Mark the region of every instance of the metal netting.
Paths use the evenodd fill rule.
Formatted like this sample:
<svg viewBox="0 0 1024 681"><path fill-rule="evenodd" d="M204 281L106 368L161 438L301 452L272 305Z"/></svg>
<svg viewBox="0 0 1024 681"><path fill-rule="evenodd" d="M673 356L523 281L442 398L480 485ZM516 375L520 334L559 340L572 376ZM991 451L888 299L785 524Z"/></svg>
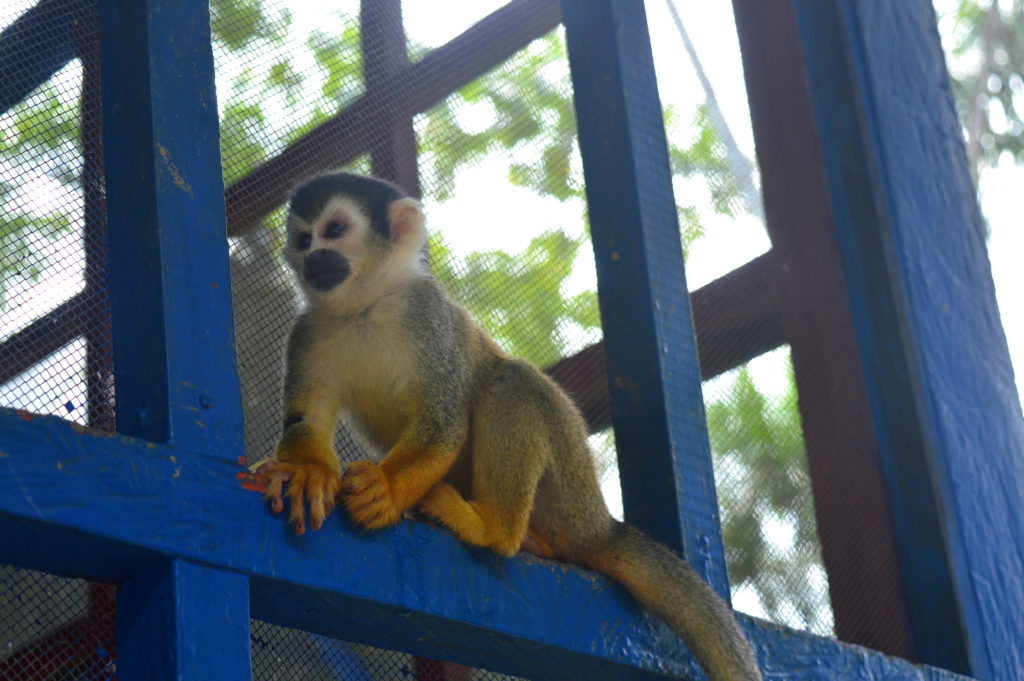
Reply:
<svg viewBox="0 0 1024 681"><path fill-rule="evenodd" d="M279 626L253 619L251 634L253 675L254 681L290 681L297 678L306 681L335 681L342 678L348 681L513 681L517 678L446 662L413 656L408 654L329 638Z"/></svg>
<svg viewBox="0 0 1024 681"><path fill-rule="evenodd" d="M113 430L113 382L107 277L99 77L97 19L92 2L8 3L0 12L3 39L0 43L0 59L7 81L2 94L9 99L0 118L0 406L56 415L98 428ZM79 55L42 84L31 88L31 77L46 50ZM19 100L23 80L27 91Z"/></svg>
<svg viewBox="0 0 1024 681"><path fill-rule="evenodd" d="M113 387L104 204L97 16L93 2L64 0L57 2L8 2L0 10L0 68L3 72L0 113L0 406L54 415L105 430L114 430ZM114 587L2 566L0 572L0 678L10 681L112 679L114 675ZM51 61L58 70L50 77L39 73L39 64Z"/></svg>
<svg viewBox="0 0 1024 681"><path fill-rule="evenodd" d="M116 675L115 652L115 587L0 565L0 679L7 681L112 681Z"/></svg>
<svg viewBox="0 0 1024 681"><path fill-rule="evenodd" d="M614 515L622 514L589 236L567 58L556 14L487 23L502 3L422 3L371 3L377 14L361 16L357 1L318 4L291 0L213 0L211 7L239 369L243 395L246 451L251 461L270 455L279 432L283 345L301 300L281 262L284 198L299 181L316 172L338 167L386 175L423 199L431 232L429 259L436 274L504 348L545 368L576 398L589 423L602 487ZM36 11L57 13L38 19L73 26L75 60L0 117L1 248L0 405L53 414L112 430L113 394L106 270L95 16L81 2L7 5L0 26ZM784 349L763 359L777 379L761 382L757 369L739 369L704 385L730 572L737 608L789 625L829 634L827 583L820 559L792 384ZM656 18L657 0L648 9L668 124L672 169L698 329L711 306L697 301L702 287L767 251L752 146L737 130L731 99L711 94L715 70L695 68L688 86L678 65L687 59L697 68L700 45L688 48L684 29L667 35L663 27L693 25L692 32L712 31L686 15ZM253 658L257 677L362 678L482 678L483 673L388 651L374 651L254 621ZM365 457L359 437L342 427L336 445L343 462ZM76 619L74 601L53 590L43 593L66 621ZM766 349L780 345L753 332L741 342ZM702 361L711 362L721 344L701 344ZM18 651L39 637L20 635L12 645ZM459 41L452 60L443 56L448 41ZM699 94L686 99L672 98L680 89ZM726 360L709 377L735 365ZM12 618L11 632L26 625Z"/></svg>
<svg viewBox="0 0 1024 681"><path fill-rule="evenodd" d="M684 244L687 251L687 282L691 292L702 367L704 396L733 603L737 610L817 634L834 635L827 575L823 565L794 378L778 310L780 302L771 271L771 243L764 224L760 186L738 42L730 3L687 4L666 0L650 0L646 3L661 97L666 111L666 124ZM729 316L744 320L736 329L727 330Z"/></svg>

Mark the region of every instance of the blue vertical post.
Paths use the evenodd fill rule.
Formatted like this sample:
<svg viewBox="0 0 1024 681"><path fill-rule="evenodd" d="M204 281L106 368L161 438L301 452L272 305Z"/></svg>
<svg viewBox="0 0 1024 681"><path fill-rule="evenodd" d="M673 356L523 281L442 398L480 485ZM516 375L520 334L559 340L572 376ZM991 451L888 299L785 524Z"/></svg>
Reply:
<svg viewBox="0 0 1024 681"><path fill-rule="evenodd" d="M984 240L931 3L927 0L904 0L894 3L871 0L794 1L800 25L843 263L870 397L913 627L922 661L951 667L983 679L1024 679L1024 425L996 300Z"/></svg>
<svg viewBox="0 0 1024 681"><path fill-rule="evenodd" d="M251 678L251 668L248 596L248 580L246 576L197 565L180 559L171 559L155 564L119 585L117 598L117 676L124 681L161 681L242 680Z"/></svg>
<svg viewBox="0 0 1024 681"><path fill-rule="evenodd" d="M109 240L117 425L121 433L174 444L235 460L241 452L241 406L235 365L222 177L208 3L202 0L125 2L100 0L101 29L102 99Z"/></svg>
<svg viewBox="0 0 1024 681"><path fill-rule="evenodd" d="M192 451L234 460L242 453L240 392L235 368L222 179L208 3L204 0L149 0L134 2L100 0L103 131L105 157L117 424L119 432L175 445L184 459ZM214 678L237 679L251 676L247 577L161 558L121 584L118 594L118 678L188 681Z"/></svg>
<svg viewBox="0 0 1024 681"><path fill-rule="evenodd" d="M643 3L624 0L563 0L563 10L595 256L614 424L626 519L685 556L725 599L729 594L693 328L683 266L683 254L669 166L667 146Z"/></svg>

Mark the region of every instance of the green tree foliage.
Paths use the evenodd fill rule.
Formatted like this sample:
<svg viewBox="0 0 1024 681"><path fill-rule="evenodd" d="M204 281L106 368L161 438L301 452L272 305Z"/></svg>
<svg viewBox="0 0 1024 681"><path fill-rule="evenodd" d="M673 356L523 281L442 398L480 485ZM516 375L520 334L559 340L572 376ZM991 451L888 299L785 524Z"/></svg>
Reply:
<svg viewBox="0 0 1024 681"><path fill-rule="evenodd" d="M216 0L210 5L215 52L218 59L218 95L222 102L221 127L222 166L226 185L231 184L313 128L319 125L363 92L359 26L356 18L338 15L340 28L337 34L317 27L304 36L297 36L291 12L278 8L272 16L260 0ZM296 62L310 57L316 70L303 70Z"/></svg>
<svg viewBox="0 0 1024 681"><path fill-rule="evenodd" d="M454 187L456 171L465 166L476 164L486 155L500 150L513 158L509 168L509 179L513 184L530 188L540 194L564 200L582 196L582 186L572 172L570 160L575 141L575 115L566 85L568 76L564 60L564 45L560 35L553 33L536 41L514 60L470 83L424 114L425 126L420 137L421 152L428 163L429 185L436 188L436 200L448 200ZM467 122L467 112L486 120L487 124L474 126Z"/></svg>
<svg viewBox="0 0 1024 681"><path fill-rule="evenodd" d="M441 281L504 348L514 355L526 358L541 366L547 366L562 358L568 344L567 329L594 330L600 327L600 320L596 292L588 291L566 298L562 293L566 280L572 272L574 261L584 238L573 239L560 230L552 230L535 237L523 252L513 255L500 251L474 252L458 259L441 237L432 238L430 253L432 267Z"/></svg>
<svg viewBox="0 0 1024 681"><path fill-rule="evenodd" d="M37 280L51 261L54 241L71 230L73 220L69 205L42 206L27 200L14 182L15 178L23 182L33 177L77 189L78 176L74 161L78 155L79 133L78 126L79 104L60 91L53 82L49 82L4 115L0 127L0 165L12 170L9 176L5 171L0 187L0 311L6 307L8 286L19 277Z"/></svg>
<svg viewBox="0 0 1024 681"><path fill-rule="evenodd" d="M950 55L950 66L957 109L966 134L968 156L975 181L984 168L995 164L1003 152L1011 153L1017 163L1024 163L1024 44L1024 0L935 0L942 34Z"/></svg>
<svg viewBox="0 0 1024 681"><path fill-rule="evenodd" d="M725 471L727 478L739 483L718 486L723 532L732 584L752 586L769 618L825 634L828 628L827 605L815 517L811 499L795 382L789 365L785 393L770 398L758 390L746 366L737 370L727 391L707 405L707 423L717 471Z"/></svg>
<svg viewBox="0 0 1024 681"><path fill-rule="evenodd" d="M363 93L359 25L353 16L322 24L301 36L291 14L256 0L212 0L212 28L218 62L222 157L226 184L231 184ZM417 118L421 165L429 200L442 202L451 198L460 174L499 157L507 163L508 182L555 201L579 203L581 222L585 221L582 175L578 159L575 120L563 37L557 31L535 42L509 63L468 84ZM523 251L514 254L496 250L456 254L439 234L431 241L430 260L440 279L505 348L544 367L560 360L580 338L595 339L601 327L596 291L567 292L576 257L588 250L586 233L573 237L566 229L550 229L534 237ZM736 190L716 135L703 108L685 117L666 111L671 140L670 159L673 174L680 178L707 178L716 211L733 216ZM15 129L46 129L48 136L32 138L32 145L77 143L77 108L61 108L59 100L44 97ZM704 234L697 206L679 205L684 246ZM11 233L23 235L32 224L20 216ZM280 232L279 215L265 221ZM13 153L9 139L1 151ZM353 165L365 170L365 159ZM413 55L425 51L414 44Z"/></svg>

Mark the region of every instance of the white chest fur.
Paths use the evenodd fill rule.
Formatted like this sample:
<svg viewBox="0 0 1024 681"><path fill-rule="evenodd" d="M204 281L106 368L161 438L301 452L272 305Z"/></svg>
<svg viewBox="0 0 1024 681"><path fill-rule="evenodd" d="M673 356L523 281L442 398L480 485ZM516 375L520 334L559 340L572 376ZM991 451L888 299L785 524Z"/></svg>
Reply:
<svg viewBox="0 0 1024 681"><path fill-rule="evenodd" d="M398 296L382 298L363 314L355 316L340 316L312 313L307 317L316 328L314 335L317 339L310 356L316 358L315 380L322 385L327 385L337 397L342 407L372 432L366 433L377 440L386 434L372 431L390 431L399 426L411 397L411 380L416 374L416 347L403 320L405 313L405 301Z"/></svg>

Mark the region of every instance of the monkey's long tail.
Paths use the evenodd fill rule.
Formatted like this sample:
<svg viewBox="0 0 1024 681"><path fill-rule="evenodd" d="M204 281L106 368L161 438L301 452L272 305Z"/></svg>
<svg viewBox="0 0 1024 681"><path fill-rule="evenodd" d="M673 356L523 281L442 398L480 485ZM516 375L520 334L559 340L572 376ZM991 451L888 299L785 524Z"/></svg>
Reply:
<svg viewBox="0 0 1024 681"><path fill-rule="evenodd" d="M606 574L624 585L643 607L667 623L683 640L702 666L710 681L760 681L761 677L753 651L728 607L683 559L630 525L617 522L602 548L588 560L586 566Z"/></svg>

